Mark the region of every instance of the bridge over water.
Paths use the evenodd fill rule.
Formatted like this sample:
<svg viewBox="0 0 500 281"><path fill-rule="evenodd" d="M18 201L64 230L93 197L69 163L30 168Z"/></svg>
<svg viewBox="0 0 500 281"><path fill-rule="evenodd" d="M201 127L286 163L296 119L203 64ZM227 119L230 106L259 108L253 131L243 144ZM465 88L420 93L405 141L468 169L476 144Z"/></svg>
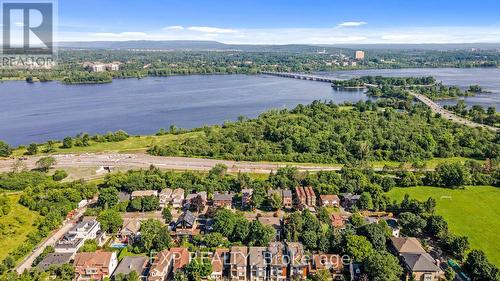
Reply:
<svg viewBox="0 0 500 281"><path fill-rule="evenodd" d="M482 124L471 121L456 115L452 112L445 109L438 104L423 95L416 93L412 91L408 91L408 93L415 97L418 100L430 108L434 113L439 114L444 118L454 122L472 127L477 127L484 128L495 131L499 131L500 129L495 127ZM332 83L338 79L328 77L305 74L292 73L280 72L274 72L262 71L261 74L304 80L316 81L323 82ZM378 85L364 83L364 87L378 87ZM414 86L426 87L433 85L416 85Z"/></svg>

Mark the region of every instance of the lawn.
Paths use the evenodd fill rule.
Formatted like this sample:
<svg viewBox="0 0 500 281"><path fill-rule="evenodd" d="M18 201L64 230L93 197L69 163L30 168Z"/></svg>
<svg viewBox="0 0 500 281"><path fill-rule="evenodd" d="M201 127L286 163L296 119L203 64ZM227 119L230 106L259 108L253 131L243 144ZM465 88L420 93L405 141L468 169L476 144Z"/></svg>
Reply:
<svg viewBox="0 0 500 281"><path fill-rule="evenodd" d="M35 212L31 211L27 208L19 204L18 201L21 194L17 193L15 194L8 194L8 198L10 199L12 208L9 214L0 218L0 260L3 260L8 254L11 251L25 241L27 234L36 230L36 227L31 224L40 216Z"/></svg>
<svg viewBox="0 0 500 281"><path fill-rule="evenodd" d="M483 186L479 187L468 187L454 190L450 189L430 187L395 188L388 193L391 199L401 200L408 193L410 197L422 200L432 197L437 200L437 214L442 215L447 221L452 232L456 234L468 236L472 247L480 249L486 253L490 261L500 267L500 242L498 234L500 231L500 188L489 186Z"/></svg>

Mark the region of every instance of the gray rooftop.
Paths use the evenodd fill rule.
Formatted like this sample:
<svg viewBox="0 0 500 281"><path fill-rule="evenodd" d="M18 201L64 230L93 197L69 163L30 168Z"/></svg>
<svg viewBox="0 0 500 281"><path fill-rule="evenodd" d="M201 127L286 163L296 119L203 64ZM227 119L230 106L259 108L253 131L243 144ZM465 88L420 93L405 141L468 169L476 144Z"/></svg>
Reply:
<svg viewBox="0 0 500 281"><path fill-rule="evenodd" d="M403 257L404 261L413 272L437 272L441 270L434 264L434 261L431 256L427 253L405 253L401 255Z"/></svg>
<svg viewBox="0 0 500 281"><path fill-rule="evenodd" d="M139 276L141 276L148 262L148 258L144 256L138 256L134 257L130 256L126 256L120 263L114 272L113 275L114 276L118 275L120 273L126 275L133 271L137 272Z"/></svg>
<svg viewBox="0 0 500 281"><path fill-rule="evenodd" d="M72 253L49 253L36 267L44 271L48 269L51 265L60 265L71 262L70 261L72 256Z"/></svg>

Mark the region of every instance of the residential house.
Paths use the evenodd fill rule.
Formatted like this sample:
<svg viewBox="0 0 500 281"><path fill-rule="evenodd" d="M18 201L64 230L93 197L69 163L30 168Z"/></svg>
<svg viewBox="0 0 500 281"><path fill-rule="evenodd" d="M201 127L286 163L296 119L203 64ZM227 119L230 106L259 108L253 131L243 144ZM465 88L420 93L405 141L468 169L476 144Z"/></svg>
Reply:
<svg viewBox="0 0 500 281"><path fill-rule="evenodd" d="M338 196L336 195L320 195L320 205L323 207L340 207L340 200Z"/></svg>
<svg viewBox="0 0 500 281"><path fill-rule="evenodd" d="M179 216L175 224L175 229L192 229L196 227L196 218L192 212L188 210L186 210Z"/></svg>
<svg viewBox="0 0 500 281"><path fill-rule="evenodd" d="M282 242L271 242L267 249L267 257L269 265L268 278L272 281L283 281L287 279L288 257L285 246Z"/></svg>
<svg viewBox="0 0 500 281"><path fill-rule="evenodd" d="M247 262L248 250L246 246L232 246L230 254L230 280L247 280Z"/></svg>
<svg viewBox="0 0 500 281"><path fill-rule="evenodd" d="M98 63L94 63L96 64L91 64L90 67L89 66L91 72L102 72L106 70L104 69L106 69L104 64Z"/></svg>
<svg viewBox="0 0 500 281"><path fill-rule="evenodd" d="M347 217L344 216L339 214L332 214L331 217L331 223L332 227L340 229L343 229L345 225L346 220L347 222Z"/></svg>
<svg viewBox="0 0 500 281"><path fill-rule="evenodd" d="M162 190L161 191L159 194L159 203L161 208L164 208L170 204L171 204L172 198L172 194L173 190L169 188L166 188Z"/></svg>
<svg viewBox="0 0 500 281"><path fill-rule="evenodd" d="M241 205L242 203L242 208L248 208L252 203L252 199L253 189L243 189L241 190L242 196L242 200Z"/></svg>
<svg viewBox="0 0 500 281"><path fill-rule="evenodd" d="M405 271L407 275L405 280L426 281L434 281L441 280L442 272L438 266L435 263L434 259L427 253L404 253L400 255L404 265Z"/></svg>
<svg viewBox="0 0 500 281"><path fill-rule="evenodd" d="M303 187L299 186L298 185L295 189L295 194L296 198L295 202L297 207L300 209L304 208L307 204L307 197Z"/></svg>
<svg viewBox="0 0 500 281"><path fill-rule="evenodd" d="M409 237L390 237L393 251L399 255L400 259L404 265L406 276L406 280L429 281L438 281L442 274L440 269L435 263L433 259L423 248L417 238Z"/></svg>
<svg viewBox="0 0 500 281"><path fill-rule="evenodd" d="M133 242L139 235L141 224L140 220L136 219L125 219L121 228L117 234L117 236L122 243L133 243Z"/></svg>
<svg viewBox="0 0 500 281"><path fill-rule="evenodd" d="M78 223L63 236L60 240L55 243L54 249L56 253L71 253L73 257L80 247L83 246L85 240L96 239L100 230L100 223L94 219L85 220Z"/></svg>
<svg viewBox="0 0 500 281"><path fill-rule="evenodd" d="M288 255L290 259L289 268L289 274L290 278L306 279L308 272L308 267L309 263L307 257L304 253L304 249L302 244L298 242L288 242L286 243Z"/></svg>
<svg viewBox="0 0 500 281"><path fill-rule="evenodd" d="M283 207L286 209L292 209L293 205L293 199L291 190L290 190L286 189L288 190L283 190L282 193Z"/></svg>
<svg viewBox="0 0 500 281"><path fill-rule="evenodd" d="M176 188L172 193L172 201L171 201L173 209L174 208L182 208L184 202L185 196L184 189L180 188Z"/></svg>
<svg viewBox="0 0 500 281"><path fill-rule="evenodd" d="M400 232L401 228L400 228L398 223L396 219L388 218L390 219L386 219L387 224L391 230L393 238L394 237L398 237L400 236Z"/></svg>
<svg viewBox="0 0 500 281"><path fill-rule="evenodd" d="M342 277L343 269L343 263L342 259L339 255L331 254L316 254L312 257L310 269L310 273L314 274L320 270L326 270L332 274L332 278L335 279Z"/></svg>
<svg viewBox="0 0 500 281"><path fill-rule="evenodd" d="M70 262L72 258L72 253L49 253L48 255L43 258L43 259L36 267L42 271L46 271L50 266L55 265L60 265L65 264Z"/></svg>
<svg viewBox="0 0 500 281"><path fill-rule="evenodd" d="M147 274L147 269L149 262L149 261L148 257L142 256L127 256L123 258L123 259L119 264L114 272L112 276L113 278L120 274L127 275L134 271L138 274L141 279L141 280L146 278Z"/></svg>
<svg viewBox="0 0 500 281"><path fill-rule="evenodd" d="M267 264L265 258L266 247L249 247L249 259L248 257L249 265L249 279L247 280L254 281L262 281L267 280Z"/></svg>
<svg viewBox="0 0 500 281"><path fill-rule="evenodd" d="M172 256L169 250L166 249L157 253L153 260L149 271L147 281L165 281L170 273L172 272L173 267L173 263Z"/></svg>
<svg viewBox="0 0 500 281"><path fill-rule="evenodd" d="M210 279L219 281L224 279L224 275L225 277L229 268L230 256L230 250L227 248L220 248L216 249L213 255L211 260L212 266L212 272L210 278Z"/></svg>
<svg viewBox="0 0 500 281"><path fill-rule="evenodd" d="M202 191L200 192L194 193L187 195L185 199L184 206L185 208L190 209L192 200L199 197L201 201L201 203L203 207L207 205L207 193L206 191Z"/></svg>
<svg viewBox="0 0 500 281"><path fill-rule="evenodd" d="M264 225L273 227L274 228L276 232L275 236L275 240L277 241L281 240L282 228L282 220L278 217L258 217L257 220Z"/></svg>
<svg viewBox="0 0 500 281"><path fill-rule="evenodd" d="M214 193L213 198L213 206L218 207L230 207L232 206L233 194L231 193Z"/></svg>
<svg viewBox="0 0 500 281"><path fill-rule="evenodd" d="M133 191L131 194L131 198L132 200L137 198L144 197L153 196L157 197L158 196L158 192L155 190L136 190L138 191Z"/></svg>
<svg viewBox="0 0 500 281"><path fill-rule="evenodd" d="M316 196L311 186L304 187L300 186L299 186L295 188L296 198L296 203L297 207L301 209L307 207L312 208L316 206Z"/></svg>
<svg viewBox="0 0 500 281"><path fill-rule="evenodd" d="M190 260L190 256L189 252L186 248L178 247L176 248L172 248L168 250L164 250L158 253L155 257L151 265L148 276L148 281L159 281L170 280L169 276L177 271L182 269L188 264Z"/></svg>
<svg viewBox="0 0 500 281"><path fill-rule="evenodd" d="M357 195L350 193L345 193L347 194L343 194L341 204L345 209L351 209L351 207L357 205L357 203L359 200L361 196L362 195Z"/></svg>
<svg viewBox="0 0 500 281"><path fill-rule="evenodd" d="M311 186L306 186L308 187L304 187L304 190L306 194L306 198L307 206L312 207L316 206L316 204L317 200L316 195L314 191Z"/></svg>
<svg viewBox="0 0 500 281"><path fill-rule="evenodd" d="M115 252L85 252L81 253L77 253L74 260L74 264L76 279L77 281L84 280L101 280L107 277L110 277L116 268L118 264L117 256Z"/></svg>
<svg viewBox="0 0 500 281"><path fill-rule="evenodd" d="M107 63L109 64L105 64L105 69L108 71L118 71L119 69L119 64L117 63Z"/></svg>

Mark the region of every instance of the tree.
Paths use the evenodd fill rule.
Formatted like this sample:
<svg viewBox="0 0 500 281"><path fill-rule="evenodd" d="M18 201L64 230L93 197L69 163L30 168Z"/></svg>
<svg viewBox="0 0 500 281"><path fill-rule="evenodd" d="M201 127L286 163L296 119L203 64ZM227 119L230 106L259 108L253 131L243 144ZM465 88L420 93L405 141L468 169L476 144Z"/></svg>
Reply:
<svg viewBox="0 0 500 281"><path fill-rule="evenodd" d="M56 170L52 176L52 179L55 181L60 181L64 179L68 176L67 172L63 170Z"/></svg>
<svg viewBox="0 0 500 281"><path fill-rule="evenodd" d="M323 223L328 224L330 224L330 215L327 209L328 208L322 207L320 208L319 208L317 216L319 220Z"/></svg>
<svg viewBox="0 0 500 281"><path fill-rule="evenodd" d="M471 176L469 171L463 164L459 163L442 163L437 166L435 172L437 176L437 180L436 184L439 186L448 187L457 187L469 184L471 181Z"/></svg>
<svg viewBox="0 0 500 281"><path fill-rule="evenodd" d="M249 233L248 244L252 246L267 246L271 240L275 237L276 233L274 228L270 226L266 226L261 223L260 221L256 220L255 220L251 222L250 226L251 232Z"/></svg>
<svg viewBox="0 0 500 281"><path fill-rule="evenodd" d="M145 212L154 211L159 209L160 207L159 202L159 198L156 196L145 196L141 198L141 203L142 211Z"/></svg>
<svg viewBox="0 0 500 281"><path fill-rule="evenodd" d="M474 281L498 281L499 275L498 267L497 269L493 264L491 264L488 260L484 252L480 250L472 250L468 255L465 263L463 269L468 273L470 278Z"/></svg>
<svg viewBox="0 0 500 281"><path fill-rule="evenodd" d="M376 250L384 250L386 247L386 241L387 237L386 234L386 230L381 226L377 224L367 224L358 228L357 233L359 235L365 236L373 245Z"/></svg>
<svg viewBox="0 0 500 281"><path fill-rule="evenodd" d="M165 221L166 224L168 224L172 221L173 217L171 211L172 210L168 207L165 207L162 211L162 216Z"/></svg>
<svg viewBox="0 0 500 281"><path fill-rule="evenodd" d="M444 240L445 247L447 251L451 253L454 257L460 260L464 259L465 252L469 249L470 245L467 236L457 236L450 234Z"/></svg>
<svg viewBox="0 0 500 281"><path fill-rule="evenodd" d="M394 256L389 253L384 251L382 252L377 251L367 257L364 262L364 268L369 277L369 280L376 281L397 281L401 280L401 276L403 272L403 270L399 264L398 259Z"/></svg>
<svg viewBox="0 0 500 281"><path fill-rule="evenodd" d="M133 198L133 199L129 201L128 208L131 211L141 211L142 209L142 198L140 197L136 197L138 198Z"/></svg>
<svg viewBox="0 0 500 281"><path fill-rule="evenodd" d="M252 195L252 206L255 208L260 208L262 204L265 200L266 198L266 194L265 189L261 187L258 187L254 189Z"/></svg>
<svg viewBox="0 0 500 281"><path fill-rule="evenodd" d="M203 237L203 241L204 241L207 247L212 248L222 247L227 245L228 243L227 239L220 233L216 232L212 232L212 233L207 234Z"/></svg>
<svg viewBox="0 0 500 281"><path fill-rule="evenodd" d="M368 241L366 237L362 236L354 235L348 235L346 238L345 251L353 261L357 262L361 262L366 258L373 254L374 250L372 244Z"/></svg>
<svg viewBox="0 0 500 281"><path fill-rule="evenodd" d="M210 178L220 178L224 176L227 172L228 167L226 165L218 163L209 171L208 176Z"/></svg>
<svg viewBox="0 0 500 281"><path fill-rule="evenodd" d="M371 195L367 192L363 192L361 195L361 196L357 203L360 210L369 210L373 209L373 204Z"/></svg>
<svg viewBox="0 0 500 281"><path fill-rule="evenodd" d="M36 161L36 165L35 163L37 169L43 172L48 172L52 167L52 166L56 164L56 162L55 158L51 157L43 157Z"/></svg>
<svg viewBox="0 0 500 281"><path fill-rule="evenodd" d="M108 233L116 233L123 223L123 220L118 212L112 209L102 211L98 216L97 219L100 223L101 225L101 229L107 232Z"/></svg>
<svg viewBox="0 0 500 281"><path fill-rule="evenodd" d="M12 147L8 144L5 142L0 140L0 157L9 157L12 153Z"/></svg>
<svg viewBox="0 0 500 281"><path fill-rule="evenodd" d="M433 215L428 217L427 222L425 229L426 233L435 238L443 238L444 236L448 231L448 225L444 218L442 216L438 215Z"/></svg>
<svg viewBox="0 0 500 281"><path fill-rule="evenodd" d="M445 280L448 281L454 281L456 277L455 271L450 267L445 270Z"/></svg>
<svg viewBox="0 0 500 281"><path fill-rule="evenodd" d="M403 232L411 236L417 236L426 225L426 221L423 219L418 215L408 212L404 212L399 215L399 223L402 227L403 228Z"/></svg>
<svg viewBox="0 0 500 281"><path fill-rule="evenodd" d="M314 281L328 281L332 280L332 276L330 272L328 270L324 269L320 270L319 270L312 276L311 280Z"/></svg>
<svg viewBox="0 0 500 281"><path fill-rule="evenodd" d="M71 137L65 137L62 142L62 144L61 148L68 149L68 148L72 148L73 146L73 138Z"/></svg>
<svg viewBox="0 0 500 281"><path fill-rule="evenodd" d="M190 281L198 281L202 279L210 276L212 272L212 267L211 262L201 258L196 258L198 259L194 259L186 266L185 271Z"/></svg>
<svg viewBox="0 0 500 281"><path fill-rule="evenodd" d="M219 210L218 210L214 217L214 219L213 230L222 234L226 237L229 237L233 232L235 226L235 222L236 222L234 213L232 211L225 209L221 209Z"/></svg>
<svg viewBox="0 0 500 281"><path fill-rule="evenodd" d="M278 210L282 208L283 202L281 194L280 194L276 192L275 194L274 192L270 198L270 204L272 208Z"/></svg>
<svg viewBox="0 0 500 281"><path fill-rule="evenodd" d="M85 240L83 246L77 251L80 252L95 252L98 248L97 241L93 239L87 239L89 240Z"/></svg>
<svg viewBox="0 0 500 281"><path fill-rule="evenodd" d="M302 216L300 212L294 212L286 219L285 225L284 227L286 239L293 242L297 242L302 231L303 227L303 221Z"/></svg>
<svg viewBox="0 0 500 281"><path fill-rule="evenodd" d="M38 145L36 143L32 143L27 147L27 151L26 154L29 155L36 155L38 152Z"/></svg>
<svg viewBox="0 0 500 281"><path fill-rule="evenodd" d="M205 208L205 204L201 195L199 195L191 199L189 206L190 210L194 212L200 212Z"/></svg>
<svg viewBox="0 0 500 281"><path fill-rule="evenodd" d="M350 223L355 227L359 227L365 224L366 223L363 216L359 213L354 213L349 219Z"/></svg>
<svg viewBox="0 0 500 281"><path fill-rule="evenodd" d="M104 188L100 190L100 193L97 201L97 205L102 208L105 209L111 208L117 204L119 200L118 194L118 190L116 188L112 187L107 187L109 188Z"/></svg>
<svg viewBox="0 0 500 281"><path fill-rule="evenodd" d="M142 222L140 231L141 231L140 241L143 247L146 252L154 251L158 252L164 249L169 247L172 241L169 233L167 228L160 221L153 219L149 219Z"/></svg>
<svg viewBox="0 0 500 281"><path fill-rule="evenodd" d="M233 231L230 236L230 240L234 242L243 242L247 241L250 231L250 223L245 217L241 216L237 218L236 217L234 226Z"/></svg>
<svg viewBox="0 0 500 281"><path fill-rule="evenodd" d="M306 231L302 234L301 239L301 240L307 250L308 249L313 250L317 248L317 246L318 236L316 232L312 231Z"/></svg>

